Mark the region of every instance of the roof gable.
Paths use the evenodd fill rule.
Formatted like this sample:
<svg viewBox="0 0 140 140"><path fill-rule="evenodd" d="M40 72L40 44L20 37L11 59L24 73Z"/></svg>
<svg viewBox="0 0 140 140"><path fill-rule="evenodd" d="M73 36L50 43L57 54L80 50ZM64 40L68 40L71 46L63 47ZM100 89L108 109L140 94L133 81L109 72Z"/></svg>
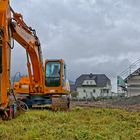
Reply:
<svg viewBox="0 0 140 140"><path fill-rule="evenodd" d="M104 74L91 74L93 75L89 74L83 74L78 78L76 80L76 84L75 82L76 87L78 87L82 86L82 85L85 79L86 80L95 80L96 86L99 87L104 87L108 84L109 85L111 85L111 82L109 78Z"/></svg>
<svg viewBox="0 0 140 140"><path fill-rule="evenodd" d="M127 82L127 80L131 79L134 75L135 76L140 75L140 68L139 68L125 78L124 81Z"/></svg>

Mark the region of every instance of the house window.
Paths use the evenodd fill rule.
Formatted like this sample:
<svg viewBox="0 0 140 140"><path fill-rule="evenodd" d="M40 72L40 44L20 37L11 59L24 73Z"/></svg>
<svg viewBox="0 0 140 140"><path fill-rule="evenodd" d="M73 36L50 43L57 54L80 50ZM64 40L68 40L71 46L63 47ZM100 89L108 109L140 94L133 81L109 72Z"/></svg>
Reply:
<svg viewBox="0 0 140 140"><path fill-rule="evenodd" d="M97 92L95 91L97 90L93 89L93 93Z"/></svg>
<svg viewBox="0 0 140 140"><path fill-rule="evenodd" d="M109 90L107 89L101 89L101 93L109 93Z"/></svg>
<svg viewBox="0 0 140 140"><path fill-rule="evenodd" d="M86 82L88 86L89 82L89 81Z"/></svg>
<svg viewBox="0 0 140 140"><path fill-rule="evenodd" d="M85 88L84 90L83 88L83 92L86 92Z"/></svg>
<svg viewBox="0 0 140 140"><path fill-rule="evenodd" d="M90 81L91 86L92 85L92 81Z"/></svg>

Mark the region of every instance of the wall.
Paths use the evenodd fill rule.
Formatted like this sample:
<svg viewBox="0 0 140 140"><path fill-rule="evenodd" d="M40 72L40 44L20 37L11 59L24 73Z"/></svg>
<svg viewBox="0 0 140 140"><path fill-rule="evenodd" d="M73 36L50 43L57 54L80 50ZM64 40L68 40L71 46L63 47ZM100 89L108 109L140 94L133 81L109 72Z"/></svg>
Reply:
<svg viewBox="0 0 140 140"><path fill-rule="evenodd" d="M87 97L87 98L91 99L94 95L95 98L100 97L106 97L111 96L111 86L110 88L106 88L94 87L78 87L77 90L78 94L79 93L78 97L79 99L83 99ZM101 89L109 89L109 93L101 93Z"/></svg>
<svg viewBox="0 0 140 140"><path fill-rule="evenodd" d="M135 96L140 95L140 75L133 75L130 79L129 78L127 82L128 86L127 90L128 92L128 96L130 97L131 96Z"/></svg>

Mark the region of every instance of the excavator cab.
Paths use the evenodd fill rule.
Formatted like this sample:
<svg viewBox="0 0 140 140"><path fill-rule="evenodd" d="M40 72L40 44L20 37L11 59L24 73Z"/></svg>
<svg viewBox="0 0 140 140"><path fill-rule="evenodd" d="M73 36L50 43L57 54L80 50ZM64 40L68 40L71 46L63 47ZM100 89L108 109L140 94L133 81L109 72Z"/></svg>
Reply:
<svg viewBox="0 0 140 140"><path fill-rule="evenodd" d="M60 59L56 60L46 60L45 67L45 94L50 96L51 98L51 108L55 110L57 110L61 109L66 110L68 108L69 100L68 102L70 88L69 83L67 79L66 70L66 65L63 59Z"/></svg>
<svg viewBox="0 0 140 140"><path fill-rule="evenodd" d="M67 94L70 90L69 85L66 74L66 65L63 59L59 59L57 60L46 60L45 67L45 93L52 94L56 93L57 94Z"/></svg>
<svg viewBox="0 0 140 140"><path fill-rule="evenodd" d="M45 70L45 86L48 87L57 87L62 86L62 88L65 84L66 80L66 63L65 65L64 60L60 59L61 60L48 60L46 61Z"/></svg>

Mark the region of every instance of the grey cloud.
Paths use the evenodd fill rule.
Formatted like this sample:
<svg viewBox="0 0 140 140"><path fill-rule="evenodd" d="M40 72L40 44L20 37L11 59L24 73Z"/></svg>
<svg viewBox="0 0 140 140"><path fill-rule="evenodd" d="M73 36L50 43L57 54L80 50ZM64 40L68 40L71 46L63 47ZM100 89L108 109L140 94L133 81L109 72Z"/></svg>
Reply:
<svg viewBox="0 0 140 140"><path fill-rule="evenodd" d="M74 0L58 0L60 1L52 0L39 0L29 0L21 1L15 0L11 2L12 7L17 11L21 12L24 16L24 18L28 25L34 27L37 31L39 38L40 38L43 50L44 58L63 58L66 60L68 67L69 79L73 80L82 73L87 73L91 72L100 73L104 73L108 74L110 78L114 81L115 76L131 63L134 59L138 59L140 54L140 21L139 17L140 9L140 0ZM18 60L19 55L14 52L14 62L21 65L21 67L26 67L25 64L26 60L22 65ZM25 59L23 49L20 56ZM26 71L26 69L21 69L22 73ZM14 71L16 66L14 66L13 71Z"/></svg>

